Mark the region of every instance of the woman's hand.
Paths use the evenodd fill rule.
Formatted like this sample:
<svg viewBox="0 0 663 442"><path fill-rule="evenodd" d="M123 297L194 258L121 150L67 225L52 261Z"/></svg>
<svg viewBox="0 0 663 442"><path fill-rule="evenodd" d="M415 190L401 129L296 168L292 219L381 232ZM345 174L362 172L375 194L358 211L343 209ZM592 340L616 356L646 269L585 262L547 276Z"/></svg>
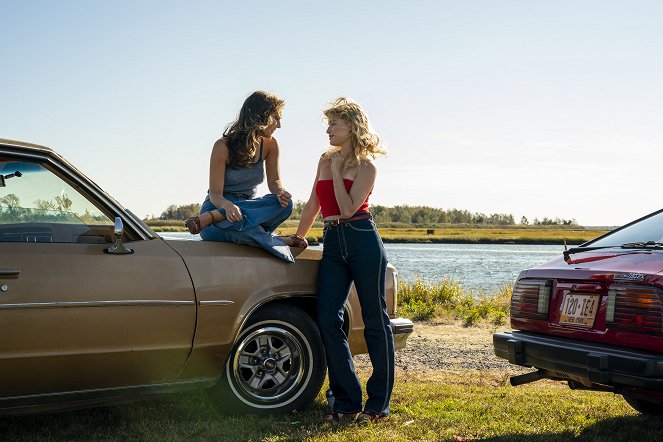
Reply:
<svg viewBox="0 0 663 442"><path fill-rule="evenodd" d="M243 217L242 213L239 207L227 200L221 207L225 210L226 218L227 220L233 222L240 221Z"/></svg>
<svg viewBox="0 0 663 442"><path fill-rule="evenodd" d="M278 200L282 207L286 207L291 199L292 195L284 189L280 189L279 193L277 195Z"/></svg>
<svg viewBox="0 0 663 442"><path fill-rule="evenodd" d="M344 159L339 152L334 152L329 157L331 164L331 171L334 176L342 175L344 163Z"/></svg>

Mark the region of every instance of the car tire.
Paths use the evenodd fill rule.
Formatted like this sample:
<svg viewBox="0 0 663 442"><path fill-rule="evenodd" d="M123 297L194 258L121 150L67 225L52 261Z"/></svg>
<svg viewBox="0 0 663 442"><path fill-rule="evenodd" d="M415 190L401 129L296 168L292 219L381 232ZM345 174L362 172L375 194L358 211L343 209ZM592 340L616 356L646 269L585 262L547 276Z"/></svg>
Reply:
<svg viewBox="0 0 663 442"><path fill-rule="evenodd" d="M652 401L644 399L640 396L636 397L628 394L623 394L624 398L629 405L637 411L643 414L648 415L663 415L663 403L652 400Z"/></svg>
<svg viewBox="0 0 663 442"><path fill-rule="evenodd" d="M252 315L241 332L227 360L219 381L211 390L212 399L221 412L228 414L249 413L264 414L286 412L300 409L312 402L320 390L326 374L326 362L323 345L317 326L311 317L300 308L289 305L266 306Z"/></svg>

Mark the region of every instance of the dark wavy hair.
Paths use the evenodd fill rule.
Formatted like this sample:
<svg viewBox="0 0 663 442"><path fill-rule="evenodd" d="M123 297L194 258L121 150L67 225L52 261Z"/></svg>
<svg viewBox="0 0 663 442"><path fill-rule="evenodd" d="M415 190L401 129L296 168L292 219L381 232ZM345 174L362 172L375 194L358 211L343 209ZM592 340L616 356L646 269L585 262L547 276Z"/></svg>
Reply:
<svg viewBox="0 0 663 442"><path fill-rule="evenodd" d="M256 151L260 144L260 138L265 130L273 120L273 116L275 112L280 116L285 101L274 95L263 91L257 91L248 96L241 108L236 120L228 125L223 135L229 150L229 164L233 169L237 169L250 166L255 157Z"/></svg>

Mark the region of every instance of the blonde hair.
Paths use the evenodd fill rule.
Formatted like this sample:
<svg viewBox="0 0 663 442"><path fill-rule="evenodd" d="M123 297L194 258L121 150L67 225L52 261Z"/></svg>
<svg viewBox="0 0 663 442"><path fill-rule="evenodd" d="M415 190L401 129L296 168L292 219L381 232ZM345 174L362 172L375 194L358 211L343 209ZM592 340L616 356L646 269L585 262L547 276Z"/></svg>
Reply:
<svg viewBox="0 0 663 442"><path fill-rule="evenodd" d="M359 165L361 161L371 158L375 158L379 155L386 155L386 150L382 147L380 136L372 128L366 114L361 106L348 97L342 96L333 101L329 107L323 111L324 119L328 120L333 117L338 117L350 125L352 134L351 138L353 151L347 161L347 166L352 167ZM338 151L340 147L332 146L325 153L326 156Z"/></svg>

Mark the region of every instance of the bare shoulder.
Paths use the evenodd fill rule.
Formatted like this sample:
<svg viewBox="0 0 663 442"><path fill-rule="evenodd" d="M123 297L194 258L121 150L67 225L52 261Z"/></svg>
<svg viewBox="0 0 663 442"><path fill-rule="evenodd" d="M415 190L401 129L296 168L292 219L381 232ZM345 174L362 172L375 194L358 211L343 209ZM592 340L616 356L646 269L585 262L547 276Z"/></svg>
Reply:
<svg viewBox="0 0 663 442"><path fill-rule="evenodd" d="M229 154L229 149L227 145L227 141L225 138L221 138L215 142L212 149L212 157L223 158L227 158Z"/></svg>
<svg viewBox="0 0 663 442"><path fill-rule="evenodd" d="M364 159L360 161L358 169L358 173L366 173L375 174L377 171L377 169L373 162L369 159Z"/></svg>
<svg viewBox="0 0 663 442"><path fill-rule="evenodd" d="M263 138L263 158L265 158L272 152L277 152L279 151L279 147L278 142L276 138L272 136L271 138Z"/></svg>
<svg viewBox="0 0 663 442"><path fill-rule="evenodd" d="M213 150L220 150L218 149L226 150L227 152L228 149L227 140L224 138L220 138L215 142L213 146Z"/></svg>

